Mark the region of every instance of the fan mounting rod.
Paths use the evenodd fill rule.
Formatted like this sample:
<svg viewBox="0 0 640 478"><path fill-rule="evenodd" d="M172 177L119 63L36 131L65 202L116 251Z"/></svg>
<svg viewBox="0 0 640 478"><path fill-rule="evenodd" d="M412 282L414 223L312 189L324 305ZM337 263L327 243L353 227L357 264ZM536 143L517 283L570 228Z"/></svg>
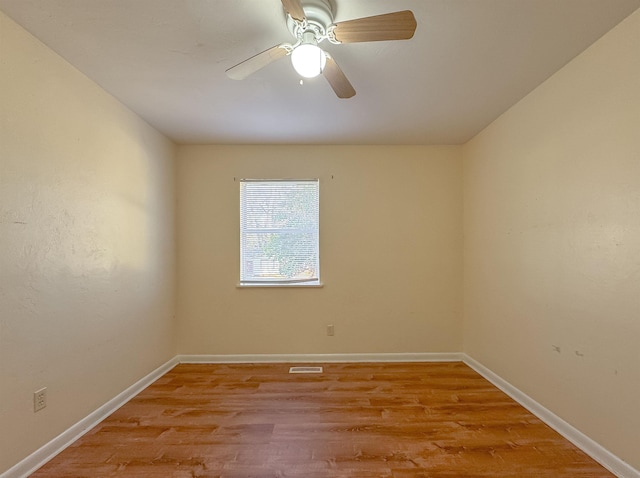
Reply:
<svg viewBox="0 0 640 478"><path fill-rule="evenodd" d="M291 34L297 41L301 41L304 33L309 32L313 32L318 43L327 38L331 41L331 31L333 25L334 13L333 3L329 0L303 0L302 5L306 18L304 22L300 22L292 18L290 15L286 14L287 26Z"/></svg>

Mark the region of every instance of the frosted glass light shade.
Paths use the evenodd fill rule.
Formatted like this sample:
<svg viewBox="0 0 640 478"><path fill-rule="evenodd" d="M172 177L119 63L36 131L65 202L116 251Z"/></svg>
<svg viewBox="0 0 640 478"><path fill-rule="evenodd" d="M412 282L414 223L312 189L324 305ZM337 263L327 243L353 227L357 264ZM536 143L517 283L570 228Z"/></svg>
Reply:
<svg viewBox="0 0 640 478"><path fill-rule="evenodd" d="M294 49L291 55L292 64L297 73L303 77L308 78L312 78L321 74L326 64L326 55L322 49L313 44L307 43L303 43Z"/></svg>

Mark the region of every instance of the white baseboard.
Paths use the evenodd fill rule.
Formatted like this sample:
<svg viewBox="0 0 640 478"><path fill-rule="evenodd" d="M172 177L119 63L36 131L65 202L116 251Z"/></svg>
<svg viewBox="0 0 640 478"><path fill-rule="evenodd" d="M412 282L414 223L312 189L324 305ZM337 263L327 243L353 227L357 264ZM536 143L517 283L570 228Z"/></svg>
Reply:
<svg viewBox="0 0 640 478"><path fill-rule="evenodd" d="M147 375L65 431L8 470L0 474L0 478L24 478L28 476L66 448L131 399L152 383L170 370L179 363L176 356L169 361Z"/></svg>
<svg viewBox="0 0 640 478"><path fill-rule="evenodd" d="M179 363L287 363L337 363L360 362L461 362L463 358L463 353L373 353L367 354L357 353L353 354L258 354L208 355L177 355Z"/></svg>
<svg viewBox="0 0 640 478"><path fill-rule="evenodd" d="M607 450L584 434L474 359L463 353L376 353L372 354L285 354L197 355L178 355L131 386L108 402L14 466L0 475L0 478L24 478L51 459L132 398L179 363L334 363L357 362L458 362L462 361L523 406L610 471L620 478L640 478L640 472Z"/></svg>
<svg viewBox="0 0 640 478"><path fill-rule="evenodd" d="M532 413L607 469L620 478L640 478L640 472L571 425L546 408L477 361L465 354L462 354L464 363L473 369L494 385Z"/></svg>

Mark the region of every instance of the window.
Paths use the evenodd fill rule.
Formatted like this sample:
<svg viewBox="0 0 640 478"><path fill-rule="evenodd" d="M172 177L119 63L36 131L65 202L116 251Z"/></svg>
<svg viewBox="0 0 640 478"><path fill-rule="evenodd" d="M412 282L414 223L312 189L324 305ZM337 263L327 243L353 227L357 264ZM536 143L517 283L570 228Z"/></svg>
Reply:
<svg viewBox="0 0 640 478"><path fill-rule="evenodd" d="M319 180L244 180L240 181L240 285L319 285Z"/></svg>

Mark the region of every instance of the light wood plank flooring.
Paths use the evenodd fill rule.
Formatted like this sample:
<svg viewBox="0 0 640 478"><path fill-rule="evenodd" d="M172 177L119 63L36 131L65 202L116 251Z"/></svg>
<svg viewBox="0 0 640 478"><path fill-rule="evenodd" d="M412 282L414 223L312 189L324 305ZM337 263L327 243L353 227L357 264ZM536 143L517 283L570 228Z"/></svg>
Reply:
<svg viewBox="0 0 640 478"><path fill-rule="evenodd" d="M289 364L227 365L180 364L31 476L41 478L83 477L254 478L343 478L564 477L568 478L609 477L614 476L464 364L460 363L376 364L323 364L323 375L288 374Z"/></svg>

